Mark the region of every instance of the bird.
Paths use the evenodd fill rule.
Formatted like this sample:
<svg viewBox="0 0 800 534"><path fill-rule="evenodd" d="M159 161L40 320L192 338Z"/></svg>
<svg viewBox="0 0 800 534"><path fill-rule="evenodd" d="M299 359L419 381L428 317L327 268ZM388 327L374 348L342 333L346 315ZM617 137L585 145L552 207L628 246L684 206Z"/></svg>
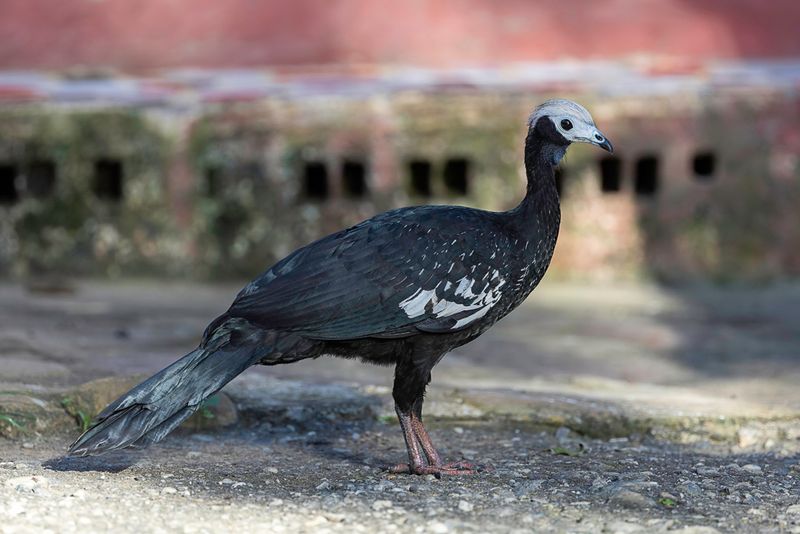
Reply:
<svg viewBox="0 0 800 534"><path fill-rule="evenodd" d="M452 205L429 205L394 209L301 247L263 272L240 291L227 311L209 323L197 348L121 396L102 411L67 451L70 456L95 455L127 447L142 448L161 440L200 407L202 402L248 368L257 364L271 366L324 356L356 358L368 363L394 366L393 399L409 460L389 468L389 472L439 476L477 473L481 467L465 461L443 462L422 421L424 397L434 366L450 351L475 339L524 301L543 278L553 256L561 218L554 171L572 142L588 143L613 153L612 143L598 129L586 108L567 99L551 99L536 107L529 117L523 152L527 183L524 199L512 210L497 212Z"/></svg>

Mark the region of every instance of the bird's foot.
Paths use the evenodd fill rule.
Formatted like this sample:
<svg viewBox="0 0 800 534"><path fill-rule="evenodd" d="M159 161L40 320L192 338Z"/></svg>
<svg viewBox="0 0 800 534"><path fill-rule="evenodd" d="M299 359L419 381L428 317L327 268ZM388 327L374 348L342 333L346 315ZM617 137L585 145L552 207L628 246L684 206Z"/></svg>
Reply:
<svg viewBox="0 0 800 534"><path fill-rule="evenodd" d="M484 470L481 467L465 460L459 460L442 465L441 467L448 469L456 469L476 472Z"/></svg>
<svg viewBox="0 0 800 534"><path fill-rule="evenodd" d="M407 474L424 475L431 474L440 479L442 475L468 475L477 474L479 470L477 466L465 461L458 461L436 466L424 465L412 466L406 463L402 463L389 468L389 472L395 474Z"/></svg>

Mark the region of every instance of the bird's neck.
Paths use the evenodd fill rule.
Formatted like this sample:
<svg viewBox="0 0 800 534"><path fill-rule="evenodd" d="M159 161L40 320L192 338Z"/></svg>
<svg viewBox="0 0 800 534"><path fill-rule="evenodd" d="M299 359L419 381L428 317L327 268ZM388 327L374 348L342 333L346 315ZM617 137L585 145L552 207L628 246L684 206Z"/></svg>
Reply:
<svg viewBox="0 0 800 534"><path fill-rule="evenodd" d="M533 127L528 133L525 144L525 165L527 180L527 188L525 197L519 205L509 212L519 223L524 225L526 220L532 218L540 219L542 215L552 214L557 226L560 219L559 200L555 181L554 168L564 155L567 145L556 144L539 135Z"/></svg>

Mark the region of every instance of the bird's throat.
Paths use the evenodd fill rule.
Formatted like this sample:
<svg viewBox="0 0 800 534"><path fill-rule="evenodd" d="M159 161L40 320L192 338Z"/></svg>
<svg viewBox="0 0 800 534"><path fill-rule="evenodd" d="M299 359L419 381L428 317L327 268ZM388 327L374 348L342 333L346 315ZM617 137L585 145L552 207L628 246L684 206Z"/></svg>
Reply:
<svg viewBox="0 0 800 534"><path fill-rule="evenodd" d="M555 143L545 138L534 129L530 129L525 144L525 165L527 180L527 188L525 197L520 206L532 207L541 203L549 204L553 203L558 204L558 195L555 182L554 168L564 156L568 145Z"/></svg>

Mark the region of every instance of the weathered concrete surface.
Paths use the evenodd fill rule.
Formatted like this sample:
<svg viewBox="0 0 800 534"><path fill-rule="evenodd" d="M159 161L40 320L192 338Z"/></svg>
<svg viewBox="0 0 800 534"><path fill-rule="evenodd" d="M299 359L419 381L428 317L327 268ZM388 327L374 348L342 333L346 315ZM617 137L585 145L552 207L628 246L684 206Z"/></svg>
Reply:
<svg viewBox="0 0 800 534"><path fill-rule="evenodd" d="M689 288L675 291L647 286L588 286L544 283L528 302L479 339L447 356L434 371L433 392L445 386L560 391L570 388L612 398L618 393L677 401L679 396L703 406L711 396L728 405L730 399L770 407L800 408L800 349L800 285L787 285L758 289ZM174 284L166 285L123 283L79 285L75 294L33 294L16 285L0 285L0 353L4 359L0 385L75 386L96 378L154 373L193 348L208 321L226 309L239 286L216 287ZM354 362L326 358L247 372L322 383L333 382L391 386L391 371ZM657 390L648 389L650 385L664 386Z"/></svg>
<svg viewBox="0 0 800 534"><path fill-rule="evenodd" d="M800 445L800 392L797 387L800 338L800 290L794 286L759 289L669 291L644 287L593 288L570 285L542 286L524 306L476 342L450 355L436 368L425 409L435 438L447 458L465 457L489 464L492 469L474 477L439 481L386 475L380 468L402 459L404 451L391 406L391 370L331 358L248 371L225 388L223 399L199 413L190 426L144 454L120 454L88 460L58 459L85 420L133 383L132 375L152 373L191 349L207 321L225 308L236 288L128 284L79 286L73 295L30 295L18 287L0 286L0 413L23 414L21 429L0 421L8 438L0 442L0 531L23 532L44 528L72 531L88 526L118 530L132 529L131 514L149 511L137 526L149 530L210 531L239 525L260 531L570 531L653 532L696 528L753 531L800 531L797 453ZM80 385L111 374L117 378Z"/></svg>
<svg viewBox="0 0 800 534"><path fill-rule="evenodd" d="M777 446L775 435L759 438L748 427L775 422L784 445L791 445L796 434L782 427L796 419L800 409L800 286L719 290L700 288L672 292L650 287L615 286L610 288L544 284L526 304L477 341L447 356L435 370L426 413L443 418L498 417L553 426L567 425L588 435L611 437L632 432L648 432L674 440L716 439L751 446ZM82 407L66 410L71 420L95 413L129 386L128 376L152 374L192 348L207 322L225 308L237 288L122 283L81 285L75 294L31 294L18 286L0 286L0 352L4 360L0 382L0 405L26 404L33 411L50 410L63 418L53 425L63 430L64 399L75 397ZM232 384L227 391L240 392L239 402L270 414L301 401L313 409L335 401L344 406L361 391L376 398L370 404L378 414L392 414L390 403L391 371L350 361L325 358L270 368L253 369ZM126 377L120 382L95 384L99 391L75 393L69 390L87 381L109 376ZM305 388L269 379L293 379L310 385ZM40 402L49 394L53 407Z"/></svg>

